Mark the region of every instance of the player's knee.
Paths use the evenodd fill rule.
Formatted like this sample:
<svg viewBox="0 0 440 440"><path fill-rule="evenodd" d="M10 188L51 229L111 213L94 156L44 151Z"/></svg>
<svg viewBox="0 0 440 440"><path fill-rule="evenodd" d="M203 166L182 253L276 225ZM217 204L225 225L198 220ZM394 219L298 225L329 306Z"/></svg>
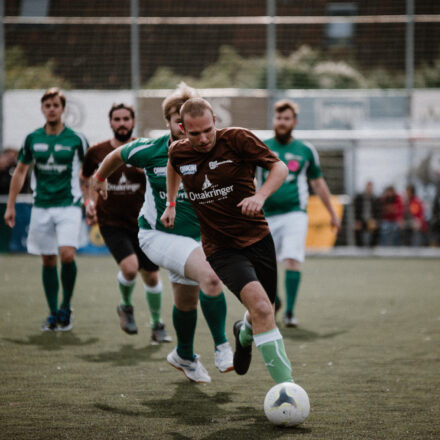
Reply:
<svg viewBox="0 0 440 440"><path fill-rule="evenodd" d="M60 259L62 263L67 264L71 263L74 261L75 255L75 249L65 248L61 250L60 251Z"/></svg>
<svg viewBox="0 0 440 440"><path fill-rule="evenodd" d="M261 298L263 299L257 299L253 305L251 312L252 322L261 322L273 316L273 308L268 300Z"/></svg>
<svg viewBox="0 0 440 440"><path fill-rule="evenodd" d="M222 290L222 284L220 280L216 274L212 271L209 271L204 278L203 282L199 283L202 290L206 295L211 296L216 296L220 294Z"/></svg>

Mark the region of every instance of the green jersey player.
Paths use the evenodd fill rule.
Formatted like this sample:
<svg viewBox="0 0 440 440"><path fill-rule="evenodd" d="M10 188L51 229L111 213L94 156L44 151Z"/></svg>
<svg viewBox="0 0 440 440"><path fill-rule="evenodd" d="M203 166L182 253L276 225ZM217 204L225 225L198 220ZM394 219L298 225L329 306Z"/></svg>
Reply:
<svg viewBox="0 0 440 440"><path fill-rule="evenodd" d="M12 228L15 224L15 201L25 179L30 165L34 162L34 170L32 178L32 185L34 192L34 204L32 210L27 243L28 253L42 255L43 268L42 273L44 290L49 308L50 314L42 326L43 331L54 330L67 331L72 328L73 318L70 305L77 273L76 263L74 259L79 240L82 215L81 210L81 193L79 177L80 167L88 145L84 137L64 125L61 118L65 108L66 100L62 92L56 88L51 88L45 92L41 100L41 108L47 124L28 135L19 154L18 164L11 181L7 207L4 218L6 223ZM61 282L64 296L58 309L58 297L59 281L57 269L57 256L59 252L61 263Z"/></svg>
<svg viewBox="0 0 440 440"><path fill-rule="evenodd" d="M166 357L169 363L184 373L189 380L196 382L210 382L211 378L193 350L193 345L197 315L197 303L200 296L201 307L214 339L214 357L216 366L222 373L233 370L232 350L225 334L226 312L226 303L221 282L210 266L200 245L200 229L198 221L183 187L180 188L176 203L179 207L179 213L174 230L166 229L160 220L161 216L167 205L166 192L166 170L168 159L168 149L171 141L186 137L179 127L180 119L179 111L184 102L196 94L195 90L182 83L175 92L163 101L163 112L171 133L157 139L141 138L117 149L108 155L102 163L93 178L95 188L105 199L107 195L107 178L124 163L143 168L147 179L144 204L141 209L139 219L139 242L140 246L149 259L157 265L168 269L174 295L173 322L177 337L177 347Z"/></svg>
<svg viewBox="0 0 440 440"><path fill-rule="evenodd" d="M304 261L308 219L306 211L308 200L308 180L315 193L319 196L331 217L331 225L339 231L340 222L331 203L330 193L321 172L318 153L312 145L293 138L292 132L296 125L299 109L297 104L286 100L282 100L275 103L274 109L273 128L276 136L265 141L266 145L288 166L289 173L281 187L265 201L264 210L275 244L278 260L284 262L285 275L286 305L284 319L285 325L289 327L297 327L298 321L294 314L294 308L301 278L300 266ZM267 171L263 169L263 183L267 175ZM277 298L279 309L280 300Z"/></svg>

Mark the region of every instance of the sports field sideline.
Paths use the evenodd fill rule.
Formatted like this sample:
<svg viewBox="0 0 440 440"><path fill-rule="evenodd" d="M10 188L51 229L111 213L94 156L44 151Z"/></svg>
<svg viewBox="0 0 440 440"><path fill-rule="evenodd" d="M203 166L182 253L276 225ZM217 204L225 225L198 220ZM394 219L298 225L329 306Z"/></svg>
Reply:
<svg viewBox="0 0 440 440"><path fill-rule="evenodd" d="M116 283L116 265L110 257L78 257L78 278L74 300L75 326L71 333L40 333L40 324L47 312L41 285L41 264L38 258L23 255L5 256L0 257L1 362L0 439L292 439L439 439L440 433L440 259L330 258L309 258L304 265L303 280L297 311L301 326L297 329L286 329L280 324L296 381L307 390L311 403L311 414L303 425L295 429L275 428L267 422L263 410L263 398L272 384L256 348L249 374L241 377L232 372L222 375L214 367L212 341L200 309L196 337L196 349L214 381L209 385L193 385L182 374L167 364L165 357L174 345L153 346L149 344L150 331L146 326L146 303L139 280L134 294L135 314L140 330L139 335L129 336L120 331L116 309L119 299ZM228 335L232 344L232 323L243 316L243 306L228 292ZM171 319L172 301L168 279L164 271L164 319L174 338Z"/></svg>

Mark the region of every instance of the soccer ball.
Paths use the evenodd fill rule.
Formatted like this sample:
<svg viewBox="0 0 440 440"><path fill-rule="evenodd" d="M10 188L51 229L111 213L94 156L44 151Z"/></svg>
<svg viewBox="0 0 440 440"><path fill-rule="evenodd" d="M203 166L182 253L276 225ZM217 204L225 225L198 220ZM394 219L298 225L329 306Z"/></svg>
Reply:
<svg viewBox="0 0 440 440"><path fill-rule="evenodd" d="M278 383L270 389L266 395L264 402L264 410L267 417L270 422L276 425L289 427L301 424L308 417L310 410L310 404L308 396L305 390L300 386L291 382Z"/></svg>

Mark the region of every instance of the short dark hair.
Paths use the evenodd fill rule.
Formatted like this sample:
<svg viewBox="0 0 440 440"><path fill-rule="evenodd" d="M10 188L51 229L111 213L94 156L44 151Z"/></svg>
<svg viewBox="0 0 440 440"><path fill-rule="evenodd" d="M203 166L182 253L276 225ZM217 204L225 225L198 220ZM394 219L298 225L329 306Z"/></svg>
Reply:
<svg viewBox="0 0 440 440"><path fill-rule="evenodd" d="M114 103L111 108L108 115L110 120L111 119L112 119L113 112L121 109L125 109L125 110L129 111L132 118L135 119L135 112L133 107L125 104L124 103L120 103L118 104Z"/></svg>
<svg viewBox="0 0 440 440"><path fill-rule="evenodd" d="M274 109L275 113L279 113L284 112L284 111L289 109L292 111L295 118L298 116L299 112L299 105L296 103L286 99L285 99L277 101L274 105Z"/></svg>
<svg viewBox="0 0 440 440"><path fill-rule="evenodd" d="M66 102L66 98L62 91L58 88L57 87L53 87L46 90L41 99L41 103L44 103L46 100L54 98L58 96L60 99L63 108L65 108Z"/></svg>
<svg viewBox="0 0 440 440"><path fill-rule="evenodd" d="M180 114L183 124L184 122L184 116L188 114L192 117L203 116L204 112L207 110L214 116L213 110L209 102L202 98L193 98L186 101L183 105L180 110Z"/></svg>

